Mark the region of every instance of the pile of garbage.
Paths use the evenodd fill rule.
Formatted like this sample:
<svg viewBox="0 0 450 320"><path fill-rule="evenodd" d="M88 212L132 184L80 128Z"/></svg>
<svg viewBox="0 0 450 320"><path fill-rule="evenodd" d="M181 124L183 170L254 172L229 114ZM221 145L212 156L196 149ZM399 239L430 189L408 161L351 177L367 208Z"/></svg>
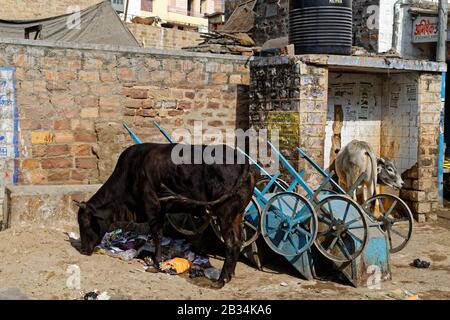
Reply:
<svg viewBox="0 0 450 320"><path fill-rule="evenodd" d="M190 278L199 277L206 277L213 280L218 280L221 271L211 265L208 257L198 254L193 251L190 243L185 239L174 239L167 237L163 237L162 242L162 257L163 261L159 266L155 266L152 259L156 250L153 240L147 235L142 235L131 231L123 232L121 228L105 234L101 242L95 249L95 254L103 254L120 259L125 261L129 261L136 258L144 260L145 266L145 270L149 272L154 271L162 271L172 275L179 274L189 271Z"/></svg>
<svg viewBox="0 0 450 320"><path fill-rule="evenodd" d="M208 33L201 34L201 39L202 37L204 41L195 46L185 47L181 49L195 52L205 52L221 54L232 54L239 55L252 56L259 52L261 48L256 46L254 41L248 34L244 33L235 33L214 32Z"/></svg>

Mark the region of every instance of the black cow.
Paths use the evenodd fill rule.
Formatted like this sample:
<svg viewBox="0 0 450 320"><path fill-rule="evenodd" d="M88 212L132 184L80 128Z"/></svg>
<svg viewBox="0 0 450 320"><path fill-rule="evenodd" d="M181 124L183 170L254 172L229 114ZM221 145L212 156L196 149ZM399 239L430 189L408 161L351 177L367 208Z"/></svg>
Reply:
<svg viewBox="0 0 450 320"><path fill-rule="evenodd" d="M111 176L89 201L79 203L78 219L80 230L81 243L83 252L90 255L113 224L118 221L148 222L150 232L156 246L155 263L161 262L161 244L163 220L168 208L175 208L179 212L193 212L213 215L219 219L226 248L225 260L217 286L221 287L230 280L236 265L242 241L241 234L241 224L243 217L243 212L251 199L257 173L248 163L241 164L176 164L171 160L172 149L177 145L145 143L131 146L122 153ZM230 151L236 161L238 152L223 145L224 149ZM194 157L194 146L183 146L192 150L192 160ZM203 150L205 146L196 146ZM225 163L225 151L223 157Z"/></svg>

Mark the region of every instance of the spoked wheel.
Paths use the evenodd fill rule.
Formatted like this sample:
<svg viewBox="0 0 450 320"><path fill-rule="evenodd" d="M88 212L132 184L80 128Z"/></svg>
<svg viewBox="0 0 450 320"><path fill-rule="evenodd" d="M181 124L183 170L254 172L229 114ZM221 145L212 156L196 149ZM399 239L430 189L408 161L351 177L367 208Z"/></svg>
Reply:
<svg viewBox="0 0 450 320"><path fill-rule="evenodd" d="M241 248L242 249L250 245L255 242L260 234L260 227L261 209L259 204L255 197L253 196L250 202L245 210L244 215L243 221L241 225L242 229L241 230L243 238L243 242ZM214 219L210 222L214 232L223 243L223 238L221 232L220 223L219 219Z"/></svg>
<svg viewBox="0 0 450 320"><path fill-rule="evenodd" d="M289 187L288 183L281 179L277 178L276 181L279 185L283 187L284 189L281 188L275 183L272 184L267 192L268 193L275 193L282 192L286 191ZM270 179L266 177L263 177L257 181L255 186L259 191L263 191L269 183Z"/></svg>
<svg viewBox="0 0 450 320"><path fill-rule="evenodd" d="M348 197L343 195L329 195L319 202L315 208L318 216L319 225L318 226L318 233L315 242L317 249L326 257L335 262L347 262L355 259L363 252L368 240L368 226L363 211L357 203Z"/></svg>
<svg viewBox="0 0 450 320"><path fill-rule="evenodd" d="M298 194L291 192L284 192L273 195L266 204L261 217L261 232L268 246L275 252L284 256L294 256L299 255L308 250L313 243L317 233L317 217L314 209L310 202L304 197Z"/></svg>
<svg viewBox="0 0 450 320"><path fill-rule="evenodd" d="M389 242L389 250L392 254L398 252L404 248L411 238L413 229L413 216L409 208L404 201L395 195L387 194L379 194L370 198L363 204L363 208L366 213L376 221L381 222L381 229L387 233Z"/></svg>
<svg viewBox="0 0 450 320"><path fill-rule="evenodd" d="M207 216L194 216L188 213L167 213L166 215L169 222L175 230L185 235L191 236L192 235L196 235L204 231L207 227L211 219Z"/></svg>
<svg viewBox="0 0 450 320"><path fill-rule="evenodd" d="M314 200L313 198L313 202L317 201L318 202L322 201L323 200L327 197L331 195L334 195L339 194L333 190L325 189L323 189L319 191L316 196Z"/></svg>

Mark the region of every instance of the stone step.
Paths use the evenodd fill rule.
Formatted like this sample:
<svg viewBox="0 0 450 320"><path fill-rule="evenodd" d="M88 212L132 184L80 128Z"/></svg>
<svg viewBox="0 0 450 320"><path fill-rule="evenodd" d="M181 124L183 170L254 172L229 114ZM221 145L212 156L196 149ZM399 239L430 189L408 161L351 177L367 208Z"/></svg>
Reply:
<svg viewBox="0 0 450 320"><path fill-rule="evenodd" d="M78 207L74 204L73 200L86 201L101 187L99 183L94 185L59 185L10 186L6 186L6 193L3 206L3 229L19 226L38 226L51 228L66 231L78 231L78 226L77 217Z"/></svg>

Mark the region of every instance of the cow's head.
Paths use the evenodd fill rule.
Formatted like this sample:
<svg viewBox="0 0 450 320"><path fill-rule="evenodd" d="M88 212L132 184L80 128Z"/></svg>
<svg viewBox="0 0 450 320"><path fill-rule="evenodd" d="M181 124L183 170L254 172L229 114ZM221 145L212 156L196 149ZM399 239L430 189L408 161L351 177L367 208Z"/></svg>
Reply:
<svg viewBox="0 0 450 320"><path fill-rule="evenodd" d="M93 253L95 246L99 244L103 235L104 227L105 222L99 211L92 205L88 202L73 201L79 207L78 216L78 221L80 230L81 248L82 252L89 255Z"/></svg>
<svg viewBox="0 0 450 320"><path fill-rule="evenodd" d="M379 183L396 188L403 188L404 182L401 177L393 161L383 158L379 158L377 161L377 179Z"/></svg>

